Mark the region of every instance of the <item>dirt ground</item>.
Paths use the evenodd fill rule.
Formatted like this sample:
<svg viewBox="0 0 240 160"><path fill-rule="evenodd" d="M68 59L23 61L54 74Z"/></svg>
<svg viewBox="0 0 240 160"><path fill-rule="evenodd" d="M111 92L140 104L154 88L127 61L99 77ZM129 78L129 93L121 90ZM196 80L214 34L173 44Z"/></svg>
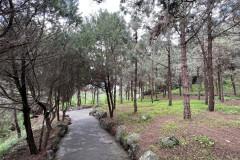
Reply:
<svg viewBox="0 0 240 160"><path fill-rule="evenodd" d="M203 115L197 115L190 121L183 120L182 117L176 116L157 117L148 125L138 132L141 137L140 146L140 150L137 155L138 159L146 150L151 150L155 153L162 159L179 159L183 160L188 159L220 159L225 160L240 159L240 118L240 114L225 114L218 112L211 112L205 111ZM161 145L161 138L173 135L180 140L181 145L173 148L166 148ZM204 148L195 137L204 136L209 137L210 141L214 142L214 146ZM162 127L170 122L176 124L177 128L174 128L168 132L162 131ZM121 112L128 111L126 110L132 109L133 106L124 106L122 107L118 107L114 112L114 116ZM240 101L234 100L228 100L223 104L230 106L240 106ZM133 127L131 123L125 124L129 133L133 132ZM175 100L181 100L184 98L176 95L172 98ZM131 114L128 116L135 117L140 116L136 114ZM191 99L197 99L197 96L191 96ZM204 96L200 98L204 101ZM166 99L167 98L161 98L161 100Z"/></svg>

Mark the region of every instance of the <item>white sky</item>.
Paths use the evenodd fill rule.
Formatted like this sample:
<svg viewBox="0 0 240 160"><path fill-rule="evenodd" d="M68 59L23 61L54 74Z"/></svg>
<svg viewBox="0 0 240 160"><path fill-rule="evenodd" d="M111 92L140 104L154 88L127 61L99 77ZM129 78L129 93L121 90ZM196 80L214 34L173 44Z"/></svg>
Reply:
<svg viewBox="0 0 240 160"><path fill-rule="evenodd" d="M115 12L119 11L120 1L121 0L106 0L102 3L98 4L96 1L90 0L79 0L79 12L82 13L83 18L84 17L92 15L90 14L94 14L96 13L101 9L105 9L109 11L110 12Z"/></svg>

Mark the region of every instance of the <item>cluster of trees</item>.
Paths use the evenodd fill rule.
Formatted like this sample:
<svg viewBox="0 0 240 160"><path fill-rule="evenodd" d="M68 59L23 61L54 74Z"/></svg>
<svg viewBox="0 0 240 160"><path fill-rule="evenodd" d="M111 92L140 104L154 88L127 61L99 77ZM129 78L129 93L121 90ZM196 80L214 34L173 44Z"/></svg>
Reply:
<svg viewBox="0 0 240 160"><path fill-rule="evenodd" d="M172 88L179 88L179 95L183 95L181 89L183 85L184 107L184 119L191 119L189 90L197 77L197 82L199 86L199 100L202 80L204 84L205 103L209 105L209 110L214 112L214 85L216 81L220 100L224 101L223 89L222 85L224 76L231 78L233 87L233 95L237 94L235 81L239 79L239 34L240 28L239 1L233 0L226 1L210 0L203 0L192 2L173 0L162 1L148 0L121 1L121 9L122 13L130 15L131 19L127 23L121 13L109 13L105 11L101 11L96 15L83 19L77 13L77 4L75 0L33 1L26 0L18 1L7 0L9 1L0 1L0 14L1 18L0 33L0 70L0 109L5 110L21 111L23 113L24 123L27 135L27 140L31 154L36 154L41 148L43 137L45 137L44 146L46 148L53 118L60 120L59 111L63 110L63 120L67 108L71 101L73 95L77 93L78 105L81 105L81 91L85 92L89 89L93 90L95 100L95 93L102 89L106 92L110 116L113 117L113 112L116 107L116 100L118 95L121 103L126 99L134 101L134 112L137 112L137 98L143 100L145 94L150 93L153 104L158 92L162 92L164 97L168 94L170 107L172 104ZM44 121L47 125L47 132L43 135L44 126L43 126L38 149L35 144L30 118L30 114L35 106L40 106L44 111ZM119 95L116 94L119 89ZM16 115L15 120L17 126Z"/></svg>

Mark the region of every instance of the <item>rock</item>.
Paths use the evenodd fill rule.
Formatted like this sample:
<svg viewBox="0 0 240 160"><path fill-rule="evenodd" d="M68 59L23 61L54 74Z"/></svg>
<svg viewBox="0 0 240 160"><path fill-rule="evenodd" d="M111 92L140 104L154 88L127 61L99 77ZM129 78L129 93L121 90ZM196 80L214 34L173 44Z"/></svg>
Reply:
<svg viewBox="0 0 240 160"><path fill-rule="evenodd" d="M47 160L52 160L54 157L54 151L52 150L47 150L46 156L47 154Z"/></svg>
<svg viewBox="0 0 240 160"><path fill-rule="evenodd" d="M71 119L70 117L69 117L64 118L68 121L68 125L71 125L72 124Z"/></svg>
<svg viewBox="0 0 240 160"><path fill-rule="evenodd" d="M59 142L58 141L54 141L51 145L51 148L55 153L58 149L58 144Z"/></svg>
<svg viewBox="0 0 240 160"><path fill-rule="evenodd" d="M139 145L137 144L131 144L128 152L129 152L130 156L132 160L136 160L136 156L139 150Z"/></svg>
<svg viewBox="0 0 240 160"><path fill-rule="evenodd" d="M120 139L120 144L124 147L122 148L126 151L128 151L130 146L127 144L127 133L124 131L122 134L121 138Z"/></svg>
<svg viewBox="0 0 240 160"><path fill-rule="evenodd" d="M115 138L116 141L120 141L122 134L126 129L126 126L124 125L120 125L117 129L116 131Z"/></svg>
<svg viewBox="0 0 240 160"><path fill-rule="evenodd" d="M139 159L140 160L160 160L160 159L156 154L151 151L148 151L144 153Z"/></svg>
<svg viewBox="0 0 240 160"><path fill-rule="evenodd" d="M64 125L60 128L60 132L59 130L58 135L60 137L64 137L66 134L68 130L68 126Z"/></svg>
<svg viewBox="0 0 240 160"><path fill-rule="evenodd" d="M140 135L136 133L134 133L128 136L127 137L127 144L130 145L135 144L133 143L138 143L140 140Z"/></svg>
<svg viewBox="0 0 240 160"><path fill-rule="evenodd" d="M103 118L107 118L107 112L99 111L96 115L98 120L99 120Z"/></svg>
<svg viewBox="0 0 240 160"><path fill-rule="evenodd" d="M151 119L152 117L151 116L147 114L143 114L140 118L140 119L145 120Z"/></svg>
<svg viewBox="0 0 240 160"><path fill-rule="evenodd" d="M168 147L172 147L178 145L179 145L179 141L173 136L171 136L169 137L163 138L161 141L163 145L163 146Z"/></svg>
<svg viewBox="0 0 240 160"><path fill-rule="evenodd" d="M94 108L98 108L103 106L101 104L97 104Z"/></svg>
<svg viewBox="0 0 240 160"><path fill-rule="evenodd" d="M106 130L109 132L111 132L111 129L117 124L113 122L109 122L108 124L107 122Z"/></svg>
<svg viewBox="0 0 240 160"><path fill-rule="evenodd" d="M105 119L102 118L99 123L100 123L100 127L104 129L107 129L107 124L105 120Z"/></svg>
<svg viewBox="0 0 240 160"><path fill-rule="evenodd" d="M58 121L56 125L56 128L62 127L63 125L64 124L60 121Z"/></svg>
<svg viewBox="0 0 240 160"><path fill-rule="evenodd" d="M94 109L88 113L90 114L88 115L92 115L94 114L99 110Z"/></svg>

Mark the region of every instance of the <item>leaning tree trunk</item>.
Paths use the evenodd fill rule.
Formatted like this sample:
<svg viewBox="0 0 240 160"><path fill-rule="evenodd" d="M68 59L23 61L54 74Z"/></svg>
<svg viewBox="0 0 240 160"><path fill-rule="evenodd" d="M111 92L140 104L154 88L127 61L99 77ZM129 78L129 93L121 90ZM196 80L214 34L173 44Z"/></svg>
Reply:
<svg viewBox="0 0 240 160"><path fill-rule="evenodd" d="M135 80L134 87L134 113L138 112L137 111L137 96L136 98L137 92L137 60L135 60L135 73L134 82Z"/></svg>
<svg viewBox="0 0 240 160"><path fill-rule="evenodd" d="M211 6L212 0L208 0L207 3L207 12L208 10L207 17L207 28L208 44L208 75L209 81L208 79L209 89L209 107L208 105L209 111L214 111L214 91L213 76L213 72L212 55L212 44L213 40L212 33L212 20L211 16L212 11Z"/></svg>
<svg viewBox="0 0 240 160"><path fill-rule="evenodd" d="M184 104L184 119L191 119L190 101L190 96L188 86L188 78L187 67L187 63L186 46L186 31L185 33L186 25L186 20L182 20L180 28L181 32L181 38L180 36L181 42L181 50L182 68L182 80L183 86Z"/></svg>

